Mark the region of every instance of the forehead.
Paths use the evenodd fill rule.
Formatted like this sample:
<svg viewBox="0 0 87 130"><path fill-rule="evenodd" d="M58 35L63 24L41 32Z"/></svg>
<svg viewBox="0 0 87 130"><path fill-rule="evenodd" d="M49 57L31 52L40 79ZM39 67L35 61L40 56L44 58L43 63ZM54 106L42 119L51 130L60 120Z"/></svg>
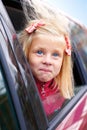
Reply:
<svg viewBox="0 0 87 130"><path fill-rule="evenodd" d="M65 46L65 41L64 36L60 36L48 34L38 34L34 36L32 40L32 43L36 43L34 44L38 43L36 44L46 45L44 44L49 45L55 46L54 45L58 46L56 45L60 46L58 45Z"/></svg>

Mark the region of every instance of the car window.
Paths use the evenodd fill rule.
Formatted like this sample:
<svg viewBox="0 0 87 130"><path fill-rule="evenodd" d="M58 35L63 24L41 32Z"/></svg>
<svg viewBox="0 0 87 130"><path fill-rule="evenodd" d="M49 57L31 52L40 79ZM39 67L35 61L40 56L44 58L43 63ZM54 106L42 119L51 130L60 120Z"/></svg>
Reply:
<svg viewBox="0 0 87 130"><path fill-rule="evenodd" d="M8 85L5 78L2 67L1 66L1 62L0 64L0 130L19 130L19 126L18 126L16 117L14 109L12 104L10 95L9 94L7 89Z"/></svg>

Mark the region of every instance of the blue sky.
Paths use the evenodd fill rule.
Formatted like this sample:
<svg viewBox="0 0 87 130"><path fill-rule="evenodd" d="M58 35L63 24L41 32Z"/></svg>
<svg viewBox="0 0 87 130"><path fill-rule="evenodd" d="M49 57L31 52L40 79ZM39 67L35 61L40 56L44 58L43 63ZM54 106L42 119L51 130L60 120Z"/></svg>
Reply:
<svg viewBox="0 0 87 130"><path fill-rule="evenodd" d="M52 5L54 6L52 7L57 7L58 8L70 16L78 21L82 24L86 26L87 28L87 0L45 0L48 2Z"/></svg>

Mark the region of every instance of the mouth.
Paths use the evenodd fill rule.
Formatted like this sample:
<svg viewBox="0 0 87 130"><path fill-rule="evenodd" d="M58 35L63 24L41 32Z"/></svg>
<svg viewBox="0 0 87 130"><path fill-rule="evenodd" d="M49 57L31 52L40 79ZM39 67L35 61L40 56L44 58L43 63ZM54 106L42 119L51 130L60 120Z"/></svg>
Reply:
<svg viewBox="0 0 87 130"><path fill-rule="evenodd" d="M51 72L51 70L47 69L40 69L40 71L45 72Z"/></svg>

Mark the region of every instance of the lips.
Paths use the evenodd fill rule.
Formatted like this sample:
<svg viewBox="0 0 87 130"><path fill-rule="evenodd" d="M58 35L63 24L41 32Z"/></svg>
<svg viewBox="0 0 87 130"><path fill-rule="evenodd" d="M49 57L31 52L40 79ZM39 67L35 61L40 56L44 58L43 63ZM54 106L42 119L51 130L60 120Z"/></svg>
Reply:
<svg viewBox="0 0 87 130"><path fill-rule="evenodd" d="M51 70L42 68L43 69L39 69L40 71L45 72L51 72Z"/></svg>

